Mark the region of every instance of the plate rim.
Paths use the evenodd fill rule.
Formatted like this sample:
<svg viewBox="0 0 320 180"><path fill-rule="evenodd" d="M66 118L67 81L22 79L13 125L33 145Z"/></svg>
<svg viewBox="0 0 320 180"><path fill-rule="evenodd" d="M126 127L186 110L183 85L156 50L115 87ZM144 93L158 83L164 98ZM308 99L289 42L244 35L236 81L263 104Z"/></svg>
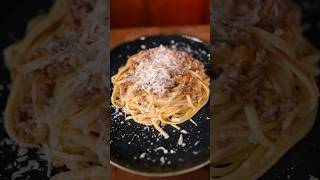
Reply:
<svg viewBox="0 0 320 180"><path fill-rule="evenodd" d="M192 172L197 170L210 164L210 159L197 165L186 169L183 169L171 172L157 172L159 173L153 172L148 172L131 169L127 167L121 165L117 163L112 160L110 160L110 164L118 168L127 172L133 173L134 174L141 175L149 177L168 177L173 176L180 175Z"/></svg>
<svg viewBox="0 0 320 180"><path fill-rule="evenodd" d="M143 37L147 38L154 37L161 37L177 36L182 37L191 41L198 43L202 43L208 45L208 50L210 50L209 44L211 43L206 41L198 37L196 37L192 35L181 33L182 34L175 33L165 34L157 33L159 34L143 35L139 36L132 39L130 39L126 41L116 44L114 47L110 48L110 56L112 51L120 46L125 45L123 44L131 43L138 40L145 41L140 39Z"/></svg>

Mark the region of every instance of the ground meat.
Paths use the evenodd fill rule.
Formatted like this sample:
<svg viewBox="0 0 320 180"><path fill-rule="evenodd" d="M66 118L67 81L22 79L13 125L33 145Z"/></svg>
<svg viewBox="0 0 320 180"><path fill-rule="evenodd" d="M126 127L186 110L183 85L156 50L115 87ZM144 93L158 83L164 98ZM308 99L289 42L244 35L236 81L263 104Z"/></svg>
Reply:
<svg viewBox="0 0 320 180"><path fill-rule="evenodd" d="M261 114L261 116L260 116L263 121L269 121L278 120L282 121L286 119L288 114L294 110L294 109L297 105L297 99L294 97L288 97L290 98L282 99L281 99L268 106L262 106L259 110L258 114Z"/></svg>
<svg viewBox="0 0 320 180"><path fill-rule="evenodd" d="M262 89L263 82L266 78L266 67L268 63L263 53L257 53L256 58L254 62L250 64L246 63L240 63L233 65L224 65L219 67L222 72L220 75L225 79L224 89L232 93L237 101L241 104L247 104L257 102L261 99L259 98L260 92L261 87Z"/></svg>
<svg viewBox="0 0 320 180"><path fill-rule="evenodd" d="M36 125L33 118L34 116L32 106L32 101L31 97L30 92L29 92L25 94L23 98L23 101L18 108L16 115L16 126L19 137L23 138L26 142L32 142L34 138L32 135L32 132Z"/></svg>
<svg viewBox="0 0 320 180"><path fill-rule="evenodd" d="M92 10L94 1L92 0L73 0L70 6L70 8L65 18L63 23L70 28L76 29L80 27L82 24L83 18Z"/></svg>
<svg viewBox="0 0 320 180"><path fill-rule="evenodd" d="M105 86L103 86L102 81L100 76L91 75L86 81L81 82L77 88L75 88L75 92L73 93L72 97L76 102L79 106L83 107L88 105L97 99L94 97L103 97L105 92L105 91L106 90L101 88Z"/></svg>
<svg viewBox="0 0 320 180"><path fill-rule="evenodd" d="M182 82L181 87L182 85L182 90L183 94L191 94L192 91L194 87L194 84L196 80L194 77L190 76L185 76L185 77Z"/></svg>
<svg viewBox="0 0 320 180"><path fill-rule="evenodd" d="M256 60L251 64L246 64L226 65L219 68L221 72L220 76L223 76L225 80L225 90L231 92L239 105L243 106L247 104L255 104L259 115L263 121L264 120L268 121L273 120L284 120L288 114L296 107L297 100L293 97L291 97L284 99L280 97L270 105L266 105L266 96L262 93L265 88L264 84L268 81L266 77L267 67L269 63L264 54L258 54Z"/></svg>
<svg viewBox="0 0 320 180"><path fill-rule="evenodd" d="M216 2L215 5L216 8L213 11L213 30L212 37L214 48L221 48L219 44L223 42L228 42L229 45L233 45L246 44L250 38L250 27L260 27L272 33L277 29L285 30L290 34L292 29L299 29L300 18L300 14L297 13L296 8L292 3L286 0L227 0L220 3ZM289 37L285 38L290 41Z"/></svg>
<svg viewBox="0 0 320 180"><path fill-rule="evenodd" d="M287 99L286 101L282 102L280 106L279 117L280 120L285 120L288 114L294 110L294 109L297 105L297 101L296 99L292 97L291 99Z"/></svg>

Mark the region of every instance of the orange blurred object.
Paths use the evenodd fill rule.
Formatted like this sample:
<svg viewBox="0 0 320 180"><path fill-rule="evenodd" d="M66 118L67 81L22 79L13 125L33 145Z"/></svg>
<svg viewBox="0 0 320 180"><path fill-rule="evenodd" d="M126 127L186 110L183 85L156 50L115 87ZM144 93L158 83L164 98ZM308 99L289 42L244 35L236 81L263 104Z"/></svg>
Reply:
<svg viewBox="0 0 320 180"><path fill-rule="evenodd" d="M182 25L205 24L210 24L210 0L110 0L111 18L111 28L141 27L142 26L177 26Z"/></svg>

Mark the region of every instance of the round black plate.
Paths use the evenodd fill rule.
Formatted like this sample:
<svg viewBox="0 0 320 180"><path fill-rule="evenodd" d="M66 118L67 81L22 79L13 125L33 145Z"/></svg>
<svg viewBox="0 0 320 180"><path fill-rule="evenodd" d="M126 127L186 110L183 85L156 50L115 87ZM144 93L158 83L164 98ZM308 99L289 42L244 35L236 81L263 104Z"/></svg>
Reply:
<svg viewBox="0 0 320 180"><path fill-rule="evenodd" d="M110 113L111 122L110 123L110 145L111 163L123 169L136 173L155 176L165 176L183 173L191 171L201 167L209 163L210 155L209 151L210 143L210 113L209 102L192 118L196 125L189 121L179 125L181 129L186 131L186 134L167 125L164 129L170 135L170 139L164 139L153 126L146 126L136 123L132 120L125 120L124 113L118 112L112 106ZM142 37L131 42L128 42L117 47L111 51L110 72L111 76L115 75L120 67L126 64L128 57L137 53L142 50L157 47L161 44L170 48L184 51L190 54L195 58L201 61L208 67L210 58L208 46L198 39L192 37L176 35L165 36L159 35L160 36ZM184 146L176 145L181 135L183 138Z"/></svg>

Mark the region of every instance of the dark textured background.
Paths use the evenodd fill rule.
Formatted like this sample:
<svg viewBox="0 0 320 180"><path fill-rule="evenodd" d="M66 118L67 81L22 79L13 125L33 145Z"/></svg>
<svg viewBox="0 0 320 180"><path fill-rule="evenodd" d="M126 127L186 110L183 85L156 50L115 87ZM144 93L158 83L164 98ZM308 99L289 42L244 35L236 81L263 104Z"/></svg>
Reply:
<svg viewBox="0 0 320 180"><path fill-rule="evenodd" d="M0 61L0 109L3 113L6 104L6 100L9 93L10 83L10 78L9 73L4 64L3 57L3 49L24 36L27 23L31 18L39 14L42 14L48 10L52 3L51 0L12 0L1 2L0 9L0 55L1 60ZM3 126L3 117L1 112L0 123L0 179L3 180L11 179L12 174L17 171L17 168L8 168L9 164L13 165L13 163L17 157L17 151L18 149L16 145L9 145L5 143L4 139L8 138L8 137ZM36 160L39 162L40 166L39 170L33 170L27 173L23 174L25 176L15 179L20 180L31 179L29 180L38 179L40 180L45 179L49 179L46 177L47 167L47 162L39 159L35 154L35 150L29 152L30 158L27 160ZM15 164L16 167L23 167L27 166L28 162L27 161Z"/></svg>
<svg viewBox="0 0 320 180"><path fill-rule="evenodd" d="M301 180L309 180L310 176L316 177L320 179L320 122L319 109L317 119L314 126L310 132L298 143L274 166L260 179L263 180L271 180L269 179L278 180L286 179ZM303 11L302 24L304 31L304 36L314 45L320 49L320 0L296 0L300 4Z"/></svg>

